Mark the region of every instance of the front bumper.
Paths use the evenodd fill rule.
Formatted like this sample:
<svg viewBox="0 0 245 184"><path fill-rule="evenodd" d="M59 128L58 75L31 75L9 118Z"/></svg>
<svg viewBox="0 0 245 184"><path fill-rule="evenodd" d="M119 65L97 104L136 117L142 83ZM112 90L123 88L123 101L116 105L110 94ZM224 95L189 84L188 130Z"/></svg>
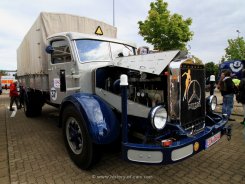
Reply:
<svg viewBox="0 0 245 184"><path fill-rule="evenodd" d="M122 144L123 159L128 161L133 162L148 164L169 164L177 162L192 156L198 153L203 150L207 149L219 140L223 135L227 134L227 129L226 124L228 120L224 117L218 116L219 122L214 122L215 124L211 126L206 126L203 131L193 136L189 137L176 141L169 147L164 147L160 145L138 144L126 142ZM215 117L214 120L215 121Z"/></svg>

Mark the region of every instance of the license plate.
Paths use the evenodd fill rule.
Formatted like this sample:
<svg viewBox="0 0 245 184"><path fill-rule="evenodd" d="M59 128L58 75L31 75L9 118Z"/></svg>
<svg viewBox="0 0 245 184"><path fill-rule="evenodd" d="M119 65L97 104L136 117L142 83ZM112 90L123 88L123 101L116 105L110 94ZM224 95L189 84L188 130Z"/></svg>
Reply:
<svg viewBox="0 0 245 184"><path fill-rule="evenodd" d="M218 133L207 139L206 138L205 147L206 149L211 146L218 141L221 137L221 132L218 132Z"/></svg>

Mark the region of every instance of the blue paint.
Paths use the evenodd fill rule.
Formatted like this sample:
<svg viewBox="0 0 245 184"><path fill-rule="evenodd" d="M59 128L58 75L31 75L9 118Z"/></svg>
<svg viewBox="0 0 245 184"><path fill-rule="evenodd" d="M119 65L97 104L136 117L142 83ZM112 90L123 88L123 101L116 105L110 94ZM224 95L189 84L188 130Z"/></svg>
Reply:
<svg viewBox="0 0 245 184"><path fill-rule="evenodd" d="M122 141L122 153L123 159L132 162L127 157L127 153L129 149L135 150L152 151L158 151L162 152L163 156L163 161L159 164L169 164L173 163L178 162L194 155L205 149L205 143L208 138L212 136L218 132L221 132L222 137L225 133L225 125L227 122L226 118L214 113L207 114L205 121L206 121L206 125L205 129L201 132L191 137L186 136L186 131L179 125L175 121L172 125L170 121L166 126L164 130L161 135L160 131L158 136L155 137L155 142L151 144L129 142L131 141L128 137L128 129L132 129L134 126L129 127L127 121L131 121L138 124L147 124L148 120L147 119L143 120L136 117L132 118L127 116L127 99L127 93L123 92L122 95L124 100L122 101L123 105L122 122L123 120L122 129L123 134ZM76 93L64 99L62 105L66 105L67 103L72 104L83 117L85 121L90 135L94 143L99 144L107 144L112 142L116 140L120 133L120 125L115 115L110 106L106 103L99 97L95 95L91 94L80 93ZM188 156L184 158L177 161L173 161L171 157L172 151L195 143L195 142L199 142L200 146L199 150ZM171 137L170 134L176 134L182 137L178 140L173 142L172 146L166 147L162 147L160 141L166 137ZM143 163L146 164L155 164L153 163Z"/></svg>
<svg viewBox="0 0 245 184"><path fill-rule="evenodd" d="M206 138L207 139L219 132L221 132L221 136L225 135L224 134L224 131L225 125L227 121L221 118L220 121L216 122L215 125L205 127L204 131L201 132L197 134L192 137L187 137L174 142L171 146L167 147L163 147L159 144L155 145L151 144L142 144L128 143L124 143L122 147L123 148L122 155L123 159L127 161L134 162L127 159L127 152L130 148L132 150L153 151L158 151L162 152L163 156L163 161L157 164L169 164L178 162L190 157L196 154L205 149ZM192 151L194 152L190 155L182 159L175 161L171 160L171 155L172 151L195 143L195 142L199 142L200 146L198 151ZM152 165L156 163L141 163L143 164L147 164Z"/></svg>
<svg viewBox="0 0 245 184"><path fill-rule="evenodd" d="M218 80L220 77L220 75L223 70L230 70L232 74L233 75L237 76L238 79L241 79L242 77L242 71L245 67L245 60L232 60L230 61L226 61L220 64L219 67L219 73Z"/></svg>
<svg viewBox="0 0 245 184"><path fill-rule="evenodd" d="M74 105L74 106L80 114L81 114L85 121L90 135L94 143L99 144L108 144L114 141L118 138L119 134L119 123L111 108L99 97L95 95L91 94L79 93L77 93L70 96L66 97L63 101L61 105L62 106L68 102Z"/></svg>

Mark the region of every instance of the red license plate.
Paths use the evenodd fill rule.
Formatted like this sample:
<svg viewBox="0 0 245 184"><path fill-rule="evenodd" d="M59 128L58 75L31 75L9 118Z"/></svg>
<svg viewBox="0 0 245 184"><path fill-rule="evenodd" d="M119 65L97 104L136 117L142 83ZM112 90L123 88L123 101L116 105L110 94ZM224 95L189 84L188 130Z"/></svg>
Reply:
<svg viewBox="0 0 245 184"><path fill-rule="evenodd" d="M221 137L221 132L218 132L218 133L207 139L206 138L205 147L206 149L211 146L218 141Z"/></svg>

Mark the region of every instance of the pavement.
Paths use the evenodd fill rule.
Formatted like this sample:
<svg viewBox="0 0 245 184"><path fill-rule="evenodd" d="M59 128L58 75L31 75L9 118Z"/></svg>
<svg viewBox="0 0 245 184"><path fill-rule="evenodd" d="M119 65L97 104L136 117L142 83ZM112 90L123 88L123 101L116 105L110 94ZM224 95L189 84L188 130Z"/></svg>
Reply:
<svg viewBox="0 0 245 184"><path fill-rule="evenodd" d="M65 148L62 136L62 131L58 126L58 110L45 104L43 108L42 116L35 118L29 118L25 117L23 110L18 110L15 116L11 117L12 113L8 110L9 98L7 94L0 95L0 184L23 184L27 183L40 184L71 184L81 183L85 184L92 183L107 183L116 184L120 183L153 184L160 183L179 184L227 184L245 184L245 127L239 123L243 117L238 113L231 117L237 120L234 122L229 122L233 129L231 142L225 136L217 143L206 150L192 157L180 162L170 165L163 165L157 166L133 164L123 161L120 157L120 152L112 150L104 151L101 160L92 170L86 171L81 170L71 161Z"/></svg>

